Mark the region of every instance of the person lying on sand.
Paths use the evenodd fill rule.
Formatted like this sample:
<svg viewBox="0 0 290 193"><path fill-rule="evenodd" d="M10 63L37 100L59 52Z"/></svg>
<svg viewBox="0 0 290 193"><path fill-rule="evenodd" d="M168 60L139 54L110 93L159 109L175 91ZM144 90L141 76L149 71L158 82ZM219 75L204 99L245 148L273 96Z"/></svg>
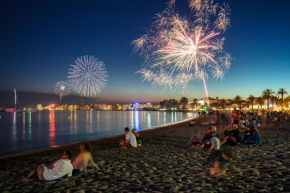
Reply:
<svg viewBox="0 0 290 193"><path fill-rule="evenodd" d="M87 167L89 164L93 166L98 170L101 169L95 163L92 158L91 151L92 153L92 149L91 146L87 143L81 143L79 149L80 149L80 153L78 155L74 160L72 164L74 170L79 170L77 171L84 172L86 175L87 173Z"/></svg>
<svg viewBox="0 0 290 193"><path fill-rule="evenodd" d="M222 151L215 151L214 154L214 161L213 166L210 170L210 175L221 175L225 176L229 165L231 164L231 160L233 156L232 149L229 148Z"/></svg>
<svg viewBox="0 0 290 193"><path fill-rule="evenodd" d="M27 177L22 179L23 182L32 181L33 179L46 180L55 180L59 178L63 177L67 175L68 177L72 176L73 167L71 163L72 154L71 151L64 151L61 157L61 159L57 160L53 165L47 166L44 164L39 165L36 169L32 170Z"/></svg>
<svg viewBox="0 0 290 193"><path fill-rule="evenodd" d="M135 135L131 132L130 131L128 127L127 127L124 129L125 133L125 140L121 140L120 142L120 146L123 148L128 148L137 147L137 141Z"/></svg>

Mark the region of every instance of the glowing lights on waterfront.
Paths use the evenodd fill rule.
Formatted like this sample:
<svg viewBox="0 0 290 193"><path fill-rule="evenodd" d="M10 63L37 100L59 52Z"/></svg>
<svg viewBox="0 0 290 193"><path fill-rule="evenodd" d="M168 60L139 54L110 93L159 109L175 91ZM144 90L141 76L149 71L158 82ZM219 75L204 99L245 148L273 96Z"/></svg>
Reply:
<svg viewBox="0 0 290 193"><path fill-rule="evenodd" d="M163 89L178 90L186 90L189 82L195 79L202 80L205 88L207 99L208 93L206 85L206 79L209 73L216 79L223 79L225 73L229 68L231 64L231 55L223 51L223 45L225 38L219 36L226 30L230 23L229 14L229 8L227 4L219 5L207 0L189 0L189 6L192 11L193 20L180 16L174 9L174 1L170 1L166 10L156 15L157 20L152 25L148 33L138 39L133 41L134 46L133 53L139 52L145 61L145 68L138 71L143 77L143 81L150 81L155 88L157 86Z"/></svg>
<svg viewBox="0 0 290 193"><path fill-rule="evenodd" d="M74 62L77 64L72 65L68 72L68 80L74 91L80 95L84 96L91 97L98 94L99 93L105 88L107 81L108 74L106 68L105 70L105 65L102 61L98 59L93 56L82 56L84 57L80 57Z"/></svg>

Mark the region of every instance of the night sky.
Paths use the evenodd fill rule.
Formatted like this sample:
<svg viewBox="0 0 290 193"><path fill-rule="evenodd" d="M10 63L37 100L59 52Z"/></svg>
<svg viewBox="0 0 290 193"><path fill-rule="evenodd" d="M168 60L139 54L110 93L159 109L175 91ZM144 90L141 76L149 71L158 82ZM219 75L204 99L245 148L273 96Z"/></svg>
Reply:
<svg viewBox="0 0 290 193"><path fill-rule="evenodd" d="M75 59L84 55L93 55L103 61L106 65L109 75L107 87L97 97L106 102L155 102L163 99L174 98L179 99L184 95L190 99L205 97L202 82L190 82L190 89L185 93L173 93L169 91L163 92L159 89L152 88L149 82L142 82L141 76L134 73L142 67L143 61L138 54L133 55L131 42L146 33L154 19L155 14L162 11L166 6L167 0L33 0L0 0L0 90L11 90L15 87L18 91L27 91L47 93L53 93L54 85L60 80L67 80L67 72L70 64L74 64ZM285 88L290 94L290 37L290 21L289 0L226 0L231 9L231 26L224 35L226 39L224 50L230 53L234 59L230 68L223 81L216 81L209 77L208 82L209 93L210 97L231 98L240 95L245 99L250 94L257 96L261 95L263 89L269 88L276 91L280 88ZM176 0L176 9L183 15L190 16L187 0Z"/></svg>

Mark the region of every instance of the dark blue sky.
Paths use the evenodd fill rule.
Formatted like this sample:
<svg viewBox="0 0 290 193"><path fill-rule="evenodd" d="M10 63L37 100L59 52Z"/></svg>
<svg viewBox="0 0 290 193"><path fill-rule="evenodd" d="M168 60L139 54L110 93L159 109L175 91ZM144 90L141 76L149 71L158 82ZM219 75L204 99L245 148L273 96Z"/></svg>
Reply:
<svg viewBox="0 0 290 193"><path fill-rule="evenodd" d="M163 92L151 87L150 83L142 83L140 75L134 73L141 68L143 61L138 55L131 55L132 49L131 42L146 33L154 19L154 15L165 8L166 0L85 0L81 1L75 0L27 0L23 1L15 0L0 0L0 90L11 90L15 87L22 91L29 91L53 93L54 85L60 80L67 80L67 70L77 57L85 55L93 55L104 61L109 74L108 85L98 97L105 101L114 101L118 102L131 101L158 101L165 98L181 98L184 94L180 93ZM260 95L263 89L269 88L276 90L283 87L290 92L290 47L290 23L289 0L226 0L232 10L231 21L231 26L225 34L226 40L224 50L230 53L234 59L230 68L223 81L208 80L208 87L210 96L217 97L233 98L238 94L246 98L249 94ZM204 97L204 90L201 82L192 82L188 91L184 95L190 99ZM189 15L187 0L176 0L176 9L183 15Z"/></svg>

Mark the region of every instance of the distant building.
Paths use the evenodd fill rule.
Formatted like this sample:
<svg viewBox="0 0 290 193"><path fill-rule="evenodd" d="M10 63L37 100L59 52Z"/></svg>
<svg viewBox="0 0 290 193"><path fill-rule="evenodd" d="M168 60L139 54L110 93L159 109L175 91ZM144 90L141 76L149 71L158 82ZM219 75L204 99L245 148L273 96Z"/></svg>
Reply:
<svg viewBox="0 0 290 193"><path fill-rule="evenodd" d="M43 104L37 104L36 109L37 110L42 111L40 110L44 110L43 106L41 105Z"/></svg>

